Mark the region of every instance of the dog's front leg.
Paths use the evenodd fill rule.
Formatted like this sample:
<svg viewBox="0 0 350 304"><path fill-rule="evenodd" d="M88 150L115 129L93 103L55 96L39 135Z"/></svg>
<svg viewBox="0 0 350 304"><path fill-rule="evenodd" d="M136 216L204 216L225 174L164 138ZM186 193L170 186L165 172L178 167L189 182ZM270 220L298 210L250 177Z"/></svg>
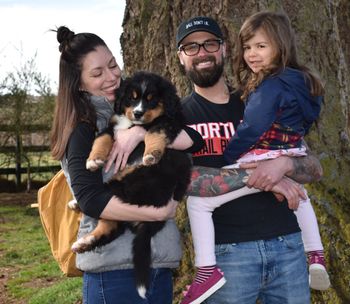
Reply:
<svg viewBox="0 0 350 304"><path fill-rule="evenodd" d="M73 244L71 248L73 252L82 253L88 251L96 247L110 242L116 237L117 233L118 226L118 222L110 220L100 219L95 229L90 233L84 236L78 240Z"/></svg>
<svg viewBox="0 0 350 304"><path fill-rule="evenodd" d="M158 132L147 132L145 136L144 143L145 141L145 149L143 157L143 165L148 166L153 165L159 162L163 155L168 142L166 134L162 131Z"/></svg>
<svg viewBox="0 0 350 304"><path fill-rule="evenodd" d="M107 133L105 133L95 139L89 156L86 162L86 168L91 171L96 171L96 170L104 165L108 157L113 145L113 139L111 135Z"/></svg>

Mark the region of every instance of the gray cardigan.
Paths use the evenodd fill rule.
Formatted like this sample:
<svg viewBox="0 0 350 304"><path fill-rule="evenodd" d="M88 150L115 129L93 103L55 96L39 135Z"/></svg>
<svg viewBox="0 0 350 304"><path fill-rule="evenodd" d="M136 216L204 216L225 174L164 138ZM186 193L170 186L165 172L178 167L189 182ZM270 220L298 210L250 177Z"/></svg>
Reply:
<svg viewBox="0 0 350 304"><path fill-rule="evenodd" d="M90 272L100 272L121 269L128 269L133 268L132 257L132 243L134 235L130 230L126 230L126 232L110 243L85 253L77 254L76 264L80 270ZM151 242L152 252L152 268L173 268L178 267L182 255L180 235L174 220L168 220L164 228L153 237ZM97 126L100 131L108 125L109 119L113 113L113 109L110 103L103 97L92 96L91 101L96 108L97 116ZM84 215L81 220L78 235L78 239L90 232L97 226L97 219ZM62 167L66 175L68 183L70 182L67 163L65 159L62 162ZM105 183L111 177L102 172Z"/></svg>

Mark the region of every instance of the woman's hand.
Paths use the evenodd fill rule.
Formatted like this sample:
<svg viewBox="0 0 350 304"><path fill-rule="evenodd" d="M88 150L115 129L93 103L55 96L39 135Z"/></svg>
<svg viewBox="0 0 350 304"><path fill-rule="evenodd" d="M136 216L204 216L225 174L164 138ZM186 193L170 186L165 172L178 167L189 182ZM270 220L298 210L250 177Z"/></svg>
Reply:
<svg viewBox="0 0 350 304"><path fill-rule="evenodd" d="M155 213L157 213L159 217L159 221L164 221L175 217L176 216L176 212L179 202L173 199L171 199L166 206L159 208L155 208Z"/></svg>
<svg viewBox="0 0 350 304"><path fill-rule="evenodd" d="M302 186L291 179L287 177L283 177L280 182L279 182L274 186L273 186L271 190L279 201L283 201L285 197L286 200L287 198L288 203L288 207L293 210L297 210L300 200L308 198L306 196L306 194L304 189Z"/></svg>
<svg viewBox="0 0 350 304"><path fill-rule="evenodd" d="M114 174L121 170L125 168L128 158L131 153L140 142L144 140L145 133L146 133L145 129L139 126L135 126L131 128L126 130L118 130L114 136L114 142L113 147L108 158L108 161L105 168L105 171L108 172L112 165L114 161L115 163Z"/></svg>

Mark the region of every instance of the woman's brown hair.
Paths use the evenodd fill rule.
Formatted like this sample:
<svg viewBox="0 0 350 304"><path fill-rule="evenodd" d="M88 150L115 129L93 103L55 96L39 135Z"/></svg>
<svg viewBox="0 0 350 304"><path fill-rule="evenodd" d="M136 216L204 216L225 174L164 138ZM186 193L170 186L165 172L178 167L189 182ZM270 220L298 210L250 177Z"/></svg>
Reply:
<svg viewBox="0 0 350 304"><path fill-rule="evenodd" d="M57 160L62 160L64 155L69 138L73 130L79 121L85 121L89 123L94 127L96 119L96 113L89 100L89 94L80 90L82 66L82 62L87 54L95 50L99 46L103 46L107 47L104 41L96 35L91 33L82 33L76 34L63 25L57 29L57 40L59 43L59 50L61 53L59 67L59 78L58 93L57 97L53 123L51 133L51 152L53 157Z"/></svg>

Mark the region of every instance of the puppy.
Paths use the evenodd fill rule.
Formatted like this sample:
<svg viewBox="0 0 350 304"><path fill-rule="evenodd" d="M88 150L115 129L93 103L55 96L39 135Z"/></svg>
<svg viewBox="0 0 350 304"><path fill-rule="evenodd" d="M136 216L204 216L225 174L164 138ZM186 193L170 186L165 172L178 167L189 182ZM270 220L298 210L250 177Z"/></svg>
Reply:
<svg viewBox="0 0 350 304"><path fill-rule="evenodd" d="M96 170L105 164L113 143L113 134L120 129L128 128L134 125L139 125L145 128L147 132L143 143L138 146L129 158L127 167L115 175L109 183L114 194L125 203L147 206L151 205L157 207L165 206L172 197L178 201L183 199L190 180L191 164L190 157L183 152L167 148L168 145L174 141L184 125L180 101L174 86L164 78L156 74L147 72L138 72L132 77L125 80L117 91L117 96L115 106L115 114L108 129L96 138L86 164L88 170ZM165 221L149 222L125 222L104 220L100 219L94 231L75 242L71 249L76 252L84 252L107 243L119 236L127 227L136 234L133 243L133 260L135 271L137 288L141 297L145 298L145 294L149 284L151 257L151 238L164 227Z"/></svg>

